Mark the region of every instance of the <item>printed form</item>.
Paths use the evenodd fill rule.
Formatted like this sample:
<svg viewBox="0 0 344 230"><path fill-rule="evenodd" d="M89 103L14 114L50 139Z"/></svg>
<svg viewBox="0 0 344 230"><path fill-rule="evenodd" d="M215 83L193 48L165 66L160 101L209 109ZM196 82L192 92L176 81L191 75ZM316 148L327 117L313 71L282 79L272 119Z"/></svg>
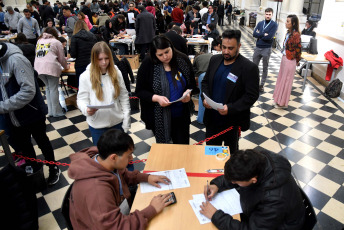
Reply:
<svg viewBox="0 0 344 230"><path fill-rule="evenodd" d="M217 194L215 196L210 202L216 209L220 209L224 212L230 215L234 215L240 213L242 213L242 210L240 202L240 195L237 191L236 189L230 189ZM193 195L193 200L189 200L189 202L194 212L200 223L200 224L204 224L209 223L212 221L200 213L202 202L206 202L204 195L205 194L195 194L197 195Z"/></svg>
<svg viewBox="0 0 344 230"><path fill-rule="evenodd" d="M160 175L165 176L170 179L171 182L167 185L163 183L159 183L160 187L162 188L158 188L146 182L142 182L140 183L141 193L145 193L159 191L169 190L183 188L190 187L190 184L184 167L180 169L163 171L149 173L149 174L154 175Z"/></svg>

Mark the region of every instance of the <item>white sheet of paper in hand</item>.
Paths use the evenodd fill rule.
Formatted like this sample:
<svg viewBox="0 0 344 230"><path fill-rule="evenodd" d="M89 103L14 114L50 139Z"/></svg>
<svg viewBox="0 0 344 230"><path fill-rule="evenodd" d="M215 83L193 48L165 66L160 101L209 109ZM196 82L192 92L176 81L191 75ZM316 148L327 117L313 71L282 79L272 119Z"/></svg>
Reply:
<svg viewBox="0 0 344 230"><path fill-rule="evenodd" d="M131 23L135 23L135 20L131 19L134 18L134 13L128 13L128 17L130 25Z"/></svg>
<svg viewBox="0 0 344 230"><path fill-rule="evenodd" d="M184 95L180 98L174 101L168 103L170 103L170 104L183 100L187 95L187 94L191 93L192 89L188 89L185 94L182 94Z"/></svg>
<svg viewBox="0 0 344 230"><path fill-rule="evenodd" d="M141 193L146 193L151 192L168 190L181 188L190 187L190 184L186 174L186 172L184 168L181 169L171 170L166 171L162 171L149 173L149 174L154 175L160 175L165 176L170 179L171 182L167 185L163 183L159 183L160 187L162 188L158 188L146 182L142 182L140 183Z"/></svg>
<svg viewBox="0 0 344 230"><path fill-rule="evenodd" d="M113 101L111 104L103 105L87 105L88 108L95 109L100 109L113 108L115 105Z"/></svg>
<svg viewBox="0 0 344 230"><path fill-rule="evenodd" d="M204 95L205 99L209 106L216 110L219 109L224 109L224 108L223 104L215 102L211 99L203 92L203 97Z"/></svg>

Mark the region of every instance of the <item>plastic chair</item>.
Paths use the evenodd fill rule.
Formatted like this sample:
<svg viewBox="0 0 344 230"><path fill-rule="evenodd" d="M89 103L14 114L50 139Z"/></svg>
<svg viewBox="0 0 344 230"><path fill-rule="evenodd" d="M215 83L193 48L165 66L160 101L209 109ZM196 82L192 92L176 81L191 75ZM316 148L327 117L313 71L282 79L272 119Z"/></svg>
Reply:
<svg viewBox="0 0 344 230"><path fill-rule="evenodd" d="M71 223L69 214L70 200L70 196L71 192L74 182L69 186L69 187L63 199L61 208L61 212L65 220L66 224L68 230L73 230L73 228Z"/></svg>
<svg viewBox="0 0 344 230"><path fill-rule="evenodd" d="M305 212L305 220L304 225L302 229L305 230L312 230L317 222L317 218L313 207L311 202L306 194L301 187L300 190L302 196L303 202L305 206L306 211Z"/></svg>

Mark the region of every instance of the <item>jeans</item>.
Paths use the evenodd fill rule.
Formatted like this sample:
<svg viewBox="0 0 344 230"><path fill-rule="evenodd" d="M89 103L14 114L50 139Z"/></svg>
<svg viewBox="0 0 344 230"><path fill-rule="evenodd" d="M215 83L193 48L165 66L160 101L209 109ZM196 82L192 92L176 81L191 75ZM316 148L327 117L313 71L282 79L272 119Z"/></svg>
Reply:
<svg viewBox="0 0 344 230"><path fill-rule="evenodd" d="M122 124L122 122L114 126L106 128L101 128L97 129L90 126L89 127L91 134L93 142L94 145L97 146L97 144L102 134L111 129L118 129L122 131L124 131L122 127L123 122ZM129 171L133 171L134 170L134 166L133 164L129 164L128 163L127 168Z"/></svg>
<svg viewBox="0 0 344 230"><path fill-rule="evenodd" d="M268 72L268 65L271 53L271 47L269 48L260 48L256 47L253 56L253 62L258 66L261 59L262 57L263 59L263 71L260 83L261 86L265 86L263 85L265 84Z"/></svg>
<svg viewBox="0 0 344 230"><path fill-rule="evenodd" d="M198 123L203 124L203 120L205 109L204 105L203 107L203 102L201 97L202 93L201 84L203 79L205 75L205 73L203 73L199 75L198 80L198 85L200 90L199 97L199 106L197 120Z"/></svg>
<svg viewBox="0 0 344 230"><path fill-rule="evenodd" d="M59 77L52 76L50 75L42 74L38 77L42 80L46 86L46 96L48 108L48 115L56 117L63 116L64 114L62 110L61 106L59 102L59 93L58 91Z"/></svg>

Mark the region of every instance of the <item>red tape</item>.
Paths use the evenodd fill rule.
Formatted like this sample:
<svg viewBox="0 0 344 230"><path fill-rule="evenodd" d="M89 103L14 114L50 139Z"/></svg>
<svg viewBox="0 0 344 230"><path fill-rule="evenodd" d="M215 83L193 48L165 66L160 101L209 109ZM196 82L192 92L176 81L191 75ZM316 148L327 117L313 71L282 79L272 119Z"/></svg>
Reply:
<svg viewBox="0 0 344 230"><path fill-rule="evenodd" d="M187 176L192 177L209 177L213 178L224 175L225 174L211 173L198 173L186 172ZM157 171L143 171L143 173L150 173L155 172Z"/></svg>

